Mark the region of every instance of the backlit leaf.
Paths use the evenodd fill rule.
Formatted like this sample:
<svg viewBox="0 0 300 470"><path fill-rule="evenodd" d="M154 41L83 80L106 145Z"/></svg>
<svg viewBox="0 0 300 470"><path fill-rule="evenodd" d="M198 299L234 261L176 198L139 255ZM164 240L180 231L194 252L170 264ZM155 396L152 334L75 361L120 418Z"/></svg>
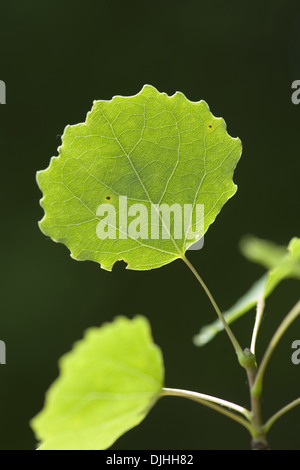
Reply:
<svg viewBox="0 0 300 470"><path fill-rule="evenodd" d="M133 321L121 316L100 328L93 328L87 331L84 338L75 345L74 349L63 357L60 362L60 375L48 391L44 409L33 419L31 424L41 445L40 450L94 450L105 449L113 444L121 435L141 422L145 417L158 398L163 386L164 374L162 355L160 349L153 343L148 322L144 317L136 317Z"/></svg>
<svg viewBox="0 0 300 470"><path fill-rule="evenodd" d="M236 185L232 182L233 172L241 154L241 140L229 136L223 119L214 117L204 101L190 102L180 91L171 96L158 92L154 87L147 85L137 95L128 97L116 96L110 101L95 101L84 123L66 127L58 157L53 157L48 168L37 175L38 184L43 194L41 204L45 212L40 224L41 230L55 241L65 244L69 249L74 259L98 261L103 269L111 270L116 261L125 260L128 268L142 270L156 268L183 256L186 250L201 239L225 203L236 191ZM159 208L165 203L170 208L176 203L183 212L184 205L191 207L191 216L179 235L175 230L175 213L171 212L171 224L165 228ZM128 211L135 204L142 204L148 214L142 216L134 236L128 228L137 221L133 215L126 217L125 197ZM110 235L104 238L102 228L104 203L114 208L116 219L109 219ZM204 217L197 218L197 205L204 205ZM153 236L150 227L159 225L158 239ZM158 215L158 223L152 220ZM167 236L163 238L163 229Z"/></svg>

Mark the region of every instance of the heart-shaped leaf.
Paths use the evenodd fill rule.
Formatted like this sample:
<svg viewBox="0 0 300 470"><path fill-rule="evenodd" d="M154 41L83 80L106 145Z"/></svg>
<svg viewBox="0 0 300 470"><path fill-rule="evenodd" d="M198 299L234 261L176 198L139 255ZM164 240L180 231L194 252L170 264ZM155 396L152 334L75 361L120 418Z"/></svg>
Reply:
<svg viewBox="0 0 300 470"><path fill-rule="evenodd" d="M88 330L83 340L77 343L72 351L64 356L60 362L60 376L48 391L44 409L33 419L31 424L41 444L40 449L47 450L96 450L105 449L124 433L141 422L145 417L158 398L163 386L164 372L162 356L159 348L153 343L148 322L144 317L136 317L133 321L121 316L112 322L101 327Z"/></svg>
<svg viewBox="0 0 300 470"><path fill-rule="evenodd" d="M85 123L66 127L58 157L54 157L46 170L38 172L37 180L43 195L41 202L45 214L40 224L41 230L55 241L63 243L69 248L72 257L79 260L92 260L98 262L103 269L111 270L116 261L125 260L128 268L141 270L159 267L183 256L186 250L201 239L225 203L237 190L232 180L233 172L241 154L241 140L229 136L223 119L214 117L204 101L191 102L183 94L178 92L171 96L158 92L154 87L147 85L137 95L129 97L116 96L110 101L96 101Z"/></svg>

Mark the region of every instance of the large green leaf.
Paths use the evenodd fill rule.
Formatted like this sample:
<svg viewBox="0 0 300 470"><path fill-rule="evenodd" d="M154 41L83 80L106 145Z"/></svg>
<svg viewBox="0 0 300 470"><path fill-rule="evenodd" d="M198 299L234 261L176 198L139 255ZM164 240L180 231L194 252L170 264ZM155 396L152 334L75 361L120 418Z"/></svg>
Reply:
<svg viewBox="0 0 300 470"><path fill-rule="evenodd" d="M156 268L184 255L185 251L201 238L215 219L224 204L237 190L232 180L233 172L241 154L241 140L229 136L223 119L214 117L204 101L190 102L180 91L171 96L158 92L154 87L147 85L137 95L128 97L116 96L110 101L96 101L84 124L66 126L58 157L53 157L48 168L37 173L37 180L43 195L41 202L45 214L40 223L41 230L55 241L63 243L69 248L72 257L79 260L91 260L100 263L102 268L111 270L116 261L125 260L128 268L141 270ZM164 203L171 207L176 203L182 210L185 204L193 209L181 238L174 233L174 215L171 211L171 223L166 238L162 237L162 216L158 207ZM132 216L125 220L124 204L120 206L120 196L127 199L127 207L140 203L147 209L147 215L135 214L141 221L136 236L128 235L126 224L137 220ZM117 220L109 219L112 238L99 238L99 228L101 219L97 208L104 203L114 206ZM160 224L159 238L152 237L148 225L152 209ZM198 204L204 204L204 218L196 219ZM141 234L142 225L145 231Z"/></svg>
<svg viewBox="0 0 300 470"><path fill-rule="evenodd" d="M269 296L281 281L288 278L300 279L300 238L293 238L286 249L266 240L262 240L254 237L246 237L241 244L241 249L244 255L250 260L271 269L257 281L253 285L232 307L223 313L228 325L252 309L257 303L260 298L264 299ZM198 346L202 346L208 343L216 334L224 329L222 323L218 319L211 324L203 326L198 334L194 338L194 343Z"/></svg>
<svg viewBox="0 0 300 470"><path fill-rule="evenodd" d="M153 343L148 322L143 316L131 320L119 317L112 322L101 327L88 330L83 340L77 343L72 351L64 356L60 362L60 376L48 391L44 409L33 419L31 424L41 444L40 449L47 450L96 450L108 448L119 436L140 423L158 398L163 385L163 362L160 349Z"/></svg>

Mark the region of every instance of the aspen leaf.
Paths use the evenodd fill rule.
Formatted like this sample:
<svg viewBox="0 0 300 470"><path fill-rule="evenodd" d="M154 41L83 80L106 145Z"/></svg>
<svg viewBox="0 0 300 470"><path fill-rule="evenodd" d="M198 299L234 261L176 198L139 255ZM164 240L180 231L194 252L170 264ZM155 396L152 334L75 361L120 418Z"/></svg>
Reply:
<svg viewBox="0 0 300 470"><path fill-rule="evenodd" d="M82 340L77 343L71 352L67 353L60 361L60 375L48 391L44 408L31 422L32 428L41 444L39 449L46 450L101 450L110 446L124 433L141 422L145 417L158 398L163 386L164 372L161 351L153 342L148 321L143 317L137 317L132 320L118 316L114 321L99 328L89 329Z"/></svg>
<svg viewBox="0 0 300 470"><path fill-rule="evenodd" d="M146 84L137 95L128 97L116 96L110 101L96 100L84 123L65 127L58 156L52 158L49 167L37 173L37 182L43 194L41 201L45 214L39 224L42 231L55 241L67 245L74 259L95 261L107 270L111 270L116 261L123 260L129 269L145 270L159 267L183 256L187 249L201 239L227 200L235 194L236 186L232 180L234 170L241 154L241 140L228 136L224 119L214 117L205 101L191 102L182 93L177 92L172 96L159 92L152 86ZM179 214L178 206L183 210L185 206L191 210L180 233L175 233L179 216L182 224L184 216ZM160 210L163 205L175 210L170 210L171 223L166 227ZM135 205L144 206L146 214L137 214ZM197 217L199 206L204 208L203 217ZM158 222L158 233L151 233Z"/></svg>

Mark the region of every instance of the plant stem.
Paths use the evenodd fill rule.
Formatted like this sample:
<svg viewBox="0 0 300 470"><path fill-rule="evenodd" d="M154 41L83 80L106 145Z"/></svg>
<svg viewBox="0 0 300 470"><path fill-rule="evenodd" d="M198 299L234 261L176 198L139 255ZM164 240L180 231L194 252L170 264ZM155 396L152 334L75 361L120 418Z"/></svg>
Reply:
<svg viewBox="0 0 300 470"><path fill-rule="evenodd" d="M235 350L239 360L239 362L243 361L244 355L243 351L240 345L228 324L227 323L222 313L213 297L213 296L204 281L195 268L185 256L183 255L182 259L189 268L196 278L206 293L219 318L220 319L229 338Z"/></svg>
<svg viewBox="0 0 300 470"><path fill-rule="evenodd" d="M245 369L246 369L249 387L251 403L251 423L253 427L252 440L252 450L265 450L269 449L266 438L266 434L263 425L262 421L261 406L260 397L256 397L252 394L252 390L254 382L256 377L257 371L257 365L255 356L250 350L246 349L244 351L245 356L247 359L245 362Z"/></svg>
<svg viewBox="0 0 300 470"><path fill-rule="evenodd" d="M204 394L185 390L168 388L163 388L160 396L174 396L186 398L201 403L201 404L217 411L236 421L242 425L253 435L253 431L250 421L249 423L250 416L250 412L246 409L238 405L219 398ZM225 406L243 415L243 417L225 408Z"/></svg>
<svg viewBox="0 0 300 470"><path fill-rule="evenodd" d="M258 369L255 380L253 384L252 391L253 396L259 397L261 395L263 378L266 368L271 356L279 341L285 332L291 324L297 317L300 313L300 300L299 300L284 319L277 329L270 342L266 350L261 363Z"/></svg>
<svg viewBox="0 0 300 470"><path fill-rule="evenodd" d="M277 412L267 421L263 427L264 431L267 433L270 429L273 424L284 414L300 404L300 398L296 399L287 405L285 406Z"/></svg>

